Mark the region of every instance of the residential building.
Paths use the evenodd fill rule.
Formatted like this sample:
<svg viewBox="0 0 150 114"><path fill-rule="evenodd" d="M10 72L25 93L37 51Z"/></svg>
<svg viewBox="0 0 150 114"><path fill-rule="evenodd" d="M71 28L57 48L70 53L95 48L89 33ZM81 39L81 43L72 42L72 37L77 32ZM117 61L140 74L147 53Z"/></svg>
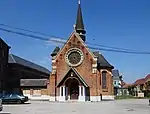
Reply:
<svg viewBox="0 0 150 114"><path fill-rule="evenodd" d="M150 98L150 74L148 74L145 78L137 79L130 87L131 90L130 90L133 96L140 97L142 96L143 97L149 96Z"/></svg>
<svg viewBox="0 0 150 114"><path fill-rule="evenodd" d="M125 84L121 86L123 87L121 89L122 95L130 95L129 87L133 84Z"/></svg>
<svg viewBox="0 0 150 114"><path fill-rule="evenodd" d="M122 95L122 77L119 73L119 70L113 70L112 72L113 76L113 80L114 90L114 95Z"/></svg>
<svg viewBox="0 0 150 114"><path fill-rule="evenodd" d="M101 53L97 52L93 52L89 49L85 43L86 39L86 31L84 27L82 14L81 9L81 5L79 2L78 7L77 18L76 23L74 27L74 31L73 31L65 44L61 49L58 47L55 48L51 55L52 57L52 72L50 78L49 93L50 91L50 101L68 101L72 100L81 101L94 101L109 100L113 100L114 98L113 91L112 69L114 68L104 57Z"/></svg>
<svg viewBox="0 0 150 114"><path fill-rule="evenodd" d="M145 78L145 91L144 92L146 97L150 97L150 74L148 74Z"/></svg>

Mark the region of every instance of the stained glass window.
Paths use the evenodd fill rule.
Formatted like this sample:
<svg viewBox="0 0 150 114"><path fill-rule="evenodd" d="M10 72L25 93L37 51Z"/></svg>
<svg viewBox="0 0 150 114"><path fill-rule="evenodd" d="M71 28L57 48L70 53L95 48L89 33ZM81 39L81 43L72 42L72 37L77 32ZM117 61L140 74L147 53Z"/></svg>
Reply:
<svg viewBox="0 0 150 114"><path fill-rule="evenodd" d="M106 77L107 73L108 72L104 71L102 73L102 89L106 89L107 85L107 81Z"/></svg>
<svg viewBox="0 0 150 114"><path fill-rule="evenodd" d="M71 64L78 64L80 62L81 58L80 54L77 52L73 52L69 54L68 59Z"/></svg>

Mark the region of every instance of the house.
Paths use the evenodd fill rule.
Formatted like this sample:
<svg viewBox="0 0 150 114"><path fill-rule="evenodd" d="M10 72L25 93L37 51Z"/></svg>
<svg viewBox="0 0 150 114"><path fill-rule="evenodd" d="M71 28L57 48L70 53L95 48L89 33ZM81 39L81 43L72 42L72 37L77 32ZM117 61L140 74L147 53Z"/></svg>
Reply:
<svg viewBox="0 0 150 114"><path fill-rule="evenodd" d="M139 97L140 96L144 97L145 96L150 96L150 74L149 74L144 78L138 79L133 83L131 87L132 95Z"/></svg>
<svg viewBox="0 0 150 114"><path fill-rule="evenodd" d="M144 90L145 78L140 78L142 79L137 79L133 84L136 88L137 93L139 93L143 91Z"/></svg>
<svg viewBox="0 0 150 114"><path fill-rule="evenodd" d="M150 74L148 74L145 78L145 90L150 93Z"/></svg>
<svg viewBox="0 0 150 114"><path fill-rule="evenodd" d="M150 97L150 74L148 74L145 78L145 84L144 93L145 97Z"/></svg>
<svg viewBox="0 0 150 114"><path fill-rule="evenodd" d="M133 86L131 85L133 84L124 84L121 89L122 95L130 95L129 87Z"/></svg>
<svg viewBox="0 0 150 114"><path fill-rule="evenodd" d="M122 90L121 92L122 86L122 77L119 73L119 70L113 70L112 72L113 76L113 80L114 90L114 95L122 95Z"/></svg>
<svg viewBox="0 0 150 114"><path fill-rule="evenodd" d="M143 95L141 96L144 96L143 92L144 88L145 79L143 78L139 79L137 79L134 83L129 86L128 87L128 88L130 95L137 97L140 96L138 95L142 93Z"/></svg>
<svg viewBox="0 0 150 114"><path fill-rule="evenodd" d="M8 85L5 84L5 81L7 77L7 73L8 63L7 65L8 59L8 55L10 47L0 38L0 92L1 92L7 88L4 88Z"/></svg>
<svg viewBox="0 0 150 114"><path fill-rule="evenodd" d="M82 13L81 9L81 5L79 2L78 7L77 18L76 23L74 27L74 31L71 34L67 41L62 48L56 47L52 53L51 55L52 57L52 72L50 78L49 93L50 91L50 101L68 101L72 100L79 101L94 101L109 100L113 100L114 98L113 90L112 69L114 68L105 58L101 53L97 52L93 52L89 49L85 43L86 39L86 31L84 27Z"/></svg>

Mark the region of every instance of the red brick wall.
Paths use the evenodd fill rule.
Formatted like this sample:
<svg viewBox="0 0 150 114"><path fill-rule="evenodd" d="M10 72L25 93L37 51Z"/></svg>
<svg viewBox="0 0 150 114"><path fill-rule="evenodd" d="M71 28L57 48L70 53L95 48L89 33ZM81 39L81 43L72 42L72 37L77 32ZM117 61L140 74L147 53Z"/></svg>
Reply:
<svg viewBox="0 0 150 114"><path fill-rule="evenodd" d="M48 89L48 94L49 92L50 96L55 96L55 80L56 76L55 75L51 75L50 77L50 81Z"/></svg>
<svg viewBox="0 0 150 114"><path fill-rule="evenodd" d="M81 76L83 76L83 77L90 87L91 85L91 81L89 81L89 76L92 75L92 68L93 58L89 52L87 50L82 44L78 38L77 39L75 35L73 35L65 46L61 53L59 55L56 59L57 63L56 61L57 73L57 82L59 82L65 75L69 69L69 67L67 63L65 61L65 55L67 51L71 48L74 48L75 47L80 49L80 51L81 49L84 55L84 59L82 63L82 64L77 67L75 67Z"/></svg>
<svg viewBox="0 0 150 114"><path fill-rule="evenodd" d="M82 64L76 67L75 67L78 72L87 83L89 85L90 89L90 95L92 96L96 96L101 94L106 95L112 95L113 88L112 86L112 82L111 69L102 69L107 71L107 85L108 89L106 90L102 90L101 74L102 70L100 68L100 73L98 70L96 74L93 74L92 71L92 65L95 61L93 56L82 43L81 40L80 40L73 34L70 38L66 44L63 48L63 49L57 56L54 63L52 63L52 66L56 66L56 79L57 85L60 81L66 74L69 69L69 67L65 60L65 55L68 50L75 47L80 49L81 50L82 50L84 56L84 60L83 60ZM50 80L50 95L54 95L55 91L54 86L55 79L55 75L51 75ZM59 96L59 88L57 88L57 96Z"/></svg>

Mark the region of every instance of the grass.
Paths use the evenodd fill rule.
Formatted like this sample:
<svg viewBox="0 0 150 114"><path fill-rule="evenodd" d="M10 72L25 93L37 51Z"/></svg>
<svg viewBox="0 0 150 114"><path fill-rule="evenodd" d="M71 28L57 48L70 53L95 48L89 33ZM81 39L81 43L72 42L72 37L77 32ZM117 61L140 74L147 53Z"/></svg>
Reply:
<svg viewBox="0 0 150 114"><path fill-rule="evenodd" d="M123 95L119 96L116 96L115 98L116 100L127 99L150 99L150 97L142 97L144 98L140 97L136 97L131 95Z"/></svg>
<svg viewBox="0 0 150 114"><path fill-rule="evenodd" d="M115 98L116 100L127 99L140 99L137 97L135 97L131 95L122 95L120 96L116 96Z"/></svg>

